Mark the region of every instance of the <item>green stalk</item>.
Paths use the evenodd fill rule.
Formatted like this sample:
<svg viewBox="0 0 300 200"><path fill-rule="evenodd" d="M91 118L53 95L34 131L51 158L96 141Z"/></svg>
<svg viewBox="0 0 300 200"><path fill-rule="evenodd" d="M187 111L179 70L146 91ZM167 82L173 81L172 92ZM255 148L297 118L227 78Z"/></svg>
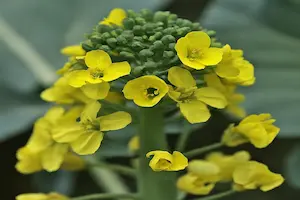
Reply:
<svg viewBox="0 0 300 200"><path fill-rule="evenodd" d="M138 178L139 182L139 191L142 200L175 200L177 195L176 182L175 172L155 172L149 167L149 163L150 159L146 158L146 154L150 151L157 150L168 150L168 147L166 137L163 131L164 125L163 110L160 106L156 106L151 108L140 108L140 122L139 126L140 148L140 162Z"/></svg>

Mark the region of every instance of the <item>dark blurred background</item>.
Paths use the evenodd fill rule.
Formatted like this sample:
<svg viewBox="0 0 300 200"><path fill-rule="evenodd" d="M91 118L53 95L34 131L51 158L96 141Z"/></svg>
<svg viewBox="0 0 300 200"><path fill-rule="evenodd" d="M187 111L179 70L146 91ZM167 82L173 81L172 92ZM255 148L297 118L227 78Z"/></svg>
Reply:
<svg viewBox="0 0 300 200"><path fill-rule="evenodd" d="M50 1L30 0L0 0L0 158L1 162L0 169L0 197L4 200L11 200L19 193L58 191L69 195L86 194L103 190L112 190L119 191L132 189L132 180L128 180L126 185L118 185L112 181L111 183L99 182L98 178L114 180L119 178L105 171L99 171L74 173L61 171L53 174L43 173L32 175L21 175L13 168L16 162L15 155L16 150L25 144L31 132L33 122L46 111L49 105L39 100L39 93L56 79L54 71L61 67L66 59L58 53L63 46L79 43L83 38L83 34L87 32L113 8L117 7L136 10L147 8L153 10L168 10L184 18L200 22L205 28L216 30L218 39L225 43L229 43L234 48L240 48L244 50L246 58L254 64L257 81L255 85L249 88L241 88L241 92L245 94L247 99L244 105L248 113L270 112L277 120L276 124L282 129L278 137L269 147L262 149L256 149L249 145L244 145L239 148L249 150L254 159L266 163L271 170L283 174L287 180L280 188L267 193L257 191L240 194L227 199L261 200L300 199L300 80L300 0L146 0L112 0L108 1L94 0L85 1L75 0L54 0ZM211 120L200 129L195 131L188 143L189 148L196 147L218 141L222 132L228 124L237 120L217 111ZM110 160L127 163L125 154ZM170 134L170 144L176 141L177 135ZM107 151L105 155L109 157L119 153ZM238 149L223 149L230 154ZM122 148L116 149L122 153ZM96 183L101 184L99 188Z"/></svg>

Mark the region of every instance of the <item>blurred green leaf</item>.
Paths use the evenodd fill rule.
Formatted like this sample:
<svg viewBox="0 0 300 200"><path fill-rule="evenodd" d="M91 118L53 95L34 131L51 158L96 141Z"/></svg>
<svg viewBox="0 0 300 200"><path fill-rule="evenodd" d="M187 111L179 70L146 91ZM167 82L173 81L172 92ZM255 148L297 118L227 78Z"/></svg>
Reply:
<svg viewBox="0 0 300 200"><path fill-rule="evenodd" d="M297 189L300 189L300 143L293 148L292 149L288 155L287 158L285 169L285 175L287 183L293 187Z"/></svg>

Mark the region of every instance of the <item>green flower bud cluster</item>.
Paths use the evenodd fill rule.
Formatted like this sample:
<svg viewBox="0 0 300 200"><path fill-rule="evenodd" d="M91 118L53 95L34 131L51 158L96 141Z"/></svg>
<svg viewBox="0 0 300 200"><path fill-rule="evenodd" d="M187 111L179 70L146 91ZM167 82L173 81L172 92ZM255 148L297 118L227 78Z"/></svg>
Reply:
<svg viewBox="0 0 300 200"><path fill-rule="evenodd" d="M186 19L178 18L176 14L172 14L169 12L165 12L159 11L154 13L146 9L139 12L135 12L131 10L127 10L127 16L123 21L123 26L98 24L93 31L88 37L88 41L82 44L83 48L87 51L98 49L108 52L114 59L121 60L127 60L131 65L133 69L133 73L137 75L158 73L165 70L170 67L180 63L175 50L176 41L180 38L185 36L188 32L200 30L207 32L211 37L215 35L215 31L207 31L202 28L199 23L194 23Z"/></svg>

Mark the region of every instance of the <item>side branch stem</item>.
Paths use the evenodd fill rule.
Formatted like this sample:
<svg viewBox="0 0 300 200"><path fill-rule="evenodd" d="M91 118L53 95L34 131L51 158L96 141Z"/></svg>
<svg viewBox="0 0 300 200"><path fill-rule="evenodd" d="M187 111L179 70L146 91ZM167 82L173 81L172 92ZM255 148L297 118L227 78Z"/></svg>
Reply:
<svg viewBox="0 0 300 200"><path fill-rule="evenodd" d="M106 199L118 198L123 199L138 199L138 198L137 194L132 194L130 193L126 194L122 194L106 193L100 193L98 194L93 194L77 197L72 198L69 200L89 200Z"/></svg>
<svg viewBox="0 0 300 200"><path fill-rule="evenodd" d="M183 154L187 157L190 158L195 156L200 155L207 152L217 149L223 146L223 143L214 143L214 144L206 146L200 148L194 149Z"/></svg>
<svg viewBox="0 0 300 200"><path fill-rule="evenodd" d="M230 191L227 191L217 194L201 198L193 199L194 200L215 200L220 199L224 197L229 196L237 192L233 190L228 190Z"/></svg>

